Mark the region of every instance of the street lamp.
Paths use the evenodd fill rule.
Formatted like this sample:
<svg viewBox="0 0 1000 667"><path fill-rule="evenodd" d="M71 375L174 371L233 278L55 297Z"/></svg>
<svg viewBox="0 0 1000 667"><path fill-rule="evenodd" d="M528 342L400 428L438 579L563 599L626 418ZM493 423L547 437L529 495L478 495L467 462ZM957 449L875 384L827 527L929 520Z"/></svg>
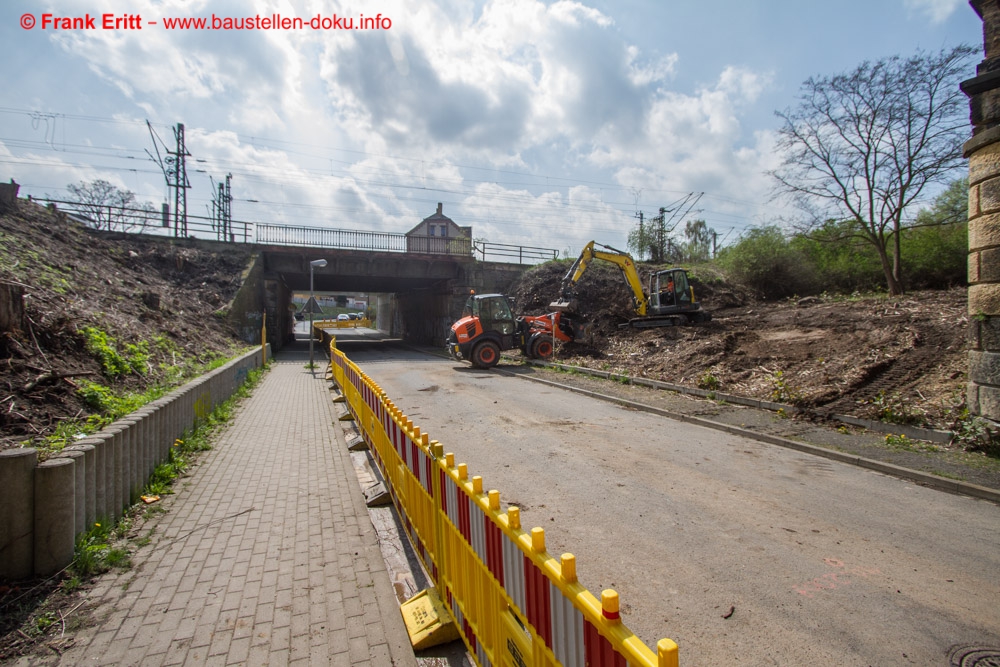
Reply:
<svg viewBox="0 0 1000 667"><path fill-rule="evenodd" d="M322 259L310 261L310 283L309 342L309 366L311 371L315 376L314 363L314 331L313 326L314 294L314 268L324 268L327 264L327 260Z"/></svg>

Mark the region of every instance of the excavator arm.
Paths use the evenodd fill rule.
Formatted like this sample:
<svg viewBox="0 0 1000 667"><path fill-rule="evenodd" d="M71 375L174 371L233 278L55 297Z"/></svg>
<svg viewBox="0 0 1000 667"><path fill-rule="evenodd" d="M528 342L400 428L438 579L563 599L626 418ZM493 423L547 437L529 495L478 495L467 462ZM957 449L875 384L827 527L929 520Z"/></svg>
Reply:
<svg viewBox="0 0 1000 667"><path fill-rule="evenodd" d="M590 241L584 248L580 255L566 274L562 281L559 300L550 304L551 309L557 311L572 310L575 305L572 297L574 287L584 274L593 259L598 259L615 264L620 270L624 279L632 293L632 308L641 317L645 316L649 305L647 296L644 292L636 267L632 258L629 254L609 246Z"/></svg>

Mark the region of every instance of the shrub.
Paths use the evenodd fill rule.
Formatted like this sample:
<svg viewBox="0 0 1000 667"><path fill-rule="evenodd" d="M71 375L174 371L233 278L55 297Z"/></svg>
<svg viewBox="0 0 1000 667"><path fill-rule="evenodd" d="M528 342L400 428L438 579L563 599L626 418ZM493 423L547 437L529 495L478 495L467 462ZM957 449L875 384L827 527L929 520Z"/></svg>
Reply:
<svg viewBox="0 0 1000 667"><path fill-rule="evenodd" d="M88 326L80 328L79 332L84 338L86 348L97 360L101 365L103 373L108 377L113 379L123 375L134 374L143 375L147 372L150 355L148 343L142 341L136 344L126 344L124 354L118 351L117 341L108 334L96 327Z"/></svg>
<svg viewBox="0 0 1000 667"><path fill-rule="evenodd" d="M749 288L766 298L780 298L798 294L807 294L815 292L817 288L815 269L806 256L792 245L781 230L774 225L748 229L735 245L724 249L718 255L719 264L726 270L732 280Z"/></svg>

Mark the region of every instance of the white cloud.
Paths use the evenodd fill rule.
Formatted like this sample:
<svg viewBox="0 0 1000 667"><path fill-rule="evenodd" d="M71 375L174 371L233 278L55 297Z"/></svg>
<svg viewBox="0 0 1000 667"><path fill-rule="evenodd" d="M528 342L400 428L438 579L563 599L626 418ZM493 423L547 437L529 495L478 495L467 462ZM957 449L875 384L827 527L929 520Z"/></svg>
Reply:
<svg viewBox="0 0 1000 667"><path fill-rule="evenodd" d="M719 78L717 88L727 94L735 103L754 103L771 83L774 75L757 73L744 68L729 66L724 69Z"/></svg>
<svg viewBox="0 0 1000 667"><path fill-rule="evenodd" d="M687 93L673 85L682 64L677 53L644 50L622 35L609 15L575 1L489 0L480 5L456 0L417 3L387 0L378 9L393 21L390 31L220 33L147 29L141 33L79 32L48 38L97 75L87 79L95 109L101 96L163 124L186 123L188 148L201 162L190 210L205 208L207 174L218 180L232 170L237 217L336 227L405 231L443 200L457 210L456 221L475 226L474 234L505 242L546 245L556 232L561 243L577 248L593 237L618 245L631 223L628 187L646 188L645 203L692 190L724 191L759 199L761 164L767 162L766 137L748 136L740 118L771 87L771 76L745 67L725 67L712 85ZM361 10L345 3L256 0L251 4L137 0L129 10L153 17L262 14L356 16ZM600 186L574 185L574 179L621 184L613 196ZM63 4L86 12L87 7L75 0ZM534 174L566 176L555 183ZM269 143L253 137L281 138Z"/></svg>
<svg viewBox="0 0 1000 667"><path fill-rule="evenodd" d="M933 24L938 24L947 20L958 7L964 4L963 0L904 0L904 6L912 13L921 14L928 18Z"/></svg>

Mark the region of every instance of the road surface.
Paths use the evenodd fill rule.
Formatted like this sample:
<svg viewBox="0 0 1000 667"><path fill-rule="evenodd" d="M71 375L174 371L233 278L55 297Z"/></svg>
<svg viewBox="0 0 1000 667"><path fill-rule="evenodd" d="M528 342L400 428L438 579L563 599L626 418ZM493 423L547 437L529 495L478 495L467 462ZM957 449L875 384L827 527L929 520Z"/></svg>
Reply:
<svg viewBox="0 0 1000 667"><path fill-rule="evenodd" d="M596 594L608 586L620 592L624 622L651 647L663 636L679 642L682 665L947 665L949 652L956 646L1000 646L1000 506L932 490L874 472L624 408L572 393L412 351L373 347L346 351L413 421L484 479L484 488L500 490L502 503L520 506L524 528L543 526L550 554L575 553L580 581Z"/></svg>

